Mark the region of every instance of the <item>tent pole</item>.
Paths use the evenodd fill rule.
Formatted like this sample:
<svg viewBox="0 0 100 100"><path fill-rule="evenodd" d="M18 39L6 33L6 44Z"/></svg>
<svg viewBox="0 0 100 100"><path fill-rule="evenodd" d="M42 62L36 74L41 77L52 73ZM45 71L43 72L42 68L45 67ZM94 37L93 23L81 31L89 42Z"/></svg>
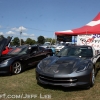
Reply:
<svg viewBox="0 0 100 100"><path fill-rule="evenodd" d="M75 44L75 35L74 37L74 46Z"/></svg>
<svg viewBox="0 0 100 100"><path fill-rule="evenodd" d="M73 36L74 44L75 46L75 36Z"/></svg>
<svg viewBox="0 0 100 100"><path fill-rule="evenodd" d="M87 28L86 30L86 36L87 34ZM87 39L85 44L87 45Z"/></svg>

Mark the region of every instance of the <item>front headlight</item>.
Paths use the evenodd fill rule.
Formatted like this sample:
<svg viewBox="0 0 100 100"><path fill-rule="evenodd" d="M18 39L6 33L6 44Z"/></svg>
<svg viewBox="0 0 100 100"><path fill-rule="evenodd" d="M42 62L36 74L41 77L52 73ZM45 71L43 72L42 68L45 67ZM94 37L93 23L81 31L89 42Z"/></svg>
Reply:
<svg viewBox="0 0 100 100"><path fill-rule="evenodd" d="M40 61L38 65L38 68L41 69L42 61Z"/></svg>
<svg viewBox="0 0 100 100"><path fill-rule="evenodd" d="M0 65L1 67L7 65L8 64L8 60L6 60L2 62L1 63Z"/></svg>
<svg viewBox="0 0 100 100"><path fill-rule="evenodd" d="M42 60L41 60L38 65L38 68L42 70L42 68L47 66L52 60L48 59L50 58L46 58Z"/></svg>
<svg viewBox="0 0 100 100"><path fill-rule="evenodd" d="M87 69L88 69L88 64L87 66L85 65L81 65L77 70L77 72L83 71Z"/></svg>

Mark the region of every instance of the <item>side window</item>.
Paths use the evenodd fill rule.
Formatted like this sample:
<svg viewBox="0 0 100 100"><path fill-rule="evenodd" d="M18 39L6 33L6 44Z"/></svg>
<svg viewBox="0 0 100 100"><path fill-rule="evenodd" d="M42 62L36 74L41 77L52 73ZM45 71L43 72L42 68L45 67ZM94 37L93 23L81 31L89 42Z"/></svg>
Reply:
<svg viewBox="0 0 100 100"><path fill-rule="evenodd" d="M38 51L38 48L36 47L32 47L31 52L29 53L34 53Z"/></svg>
<svg viewBox="0 0 100 100"><path fill-rule="evenodd" d="M45 48L39 47L39 51L43 51L44 49Z"/></svg>

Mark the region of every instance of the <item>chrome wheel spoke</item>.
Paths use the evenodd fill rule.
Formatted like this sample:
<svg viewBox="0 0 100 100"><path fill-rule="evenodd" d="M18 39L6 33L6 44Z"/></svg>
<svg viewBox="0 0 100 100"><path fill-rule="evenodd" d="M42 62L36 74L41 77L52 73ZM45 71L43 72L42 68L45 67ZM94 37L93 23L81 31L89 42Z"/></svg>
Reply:
<svg viewBox="0 0 100 100"><path fill-rule="evenodd" d="M94 85L95 77L95 73L93 68L92 73L92 82Z"/></svg>

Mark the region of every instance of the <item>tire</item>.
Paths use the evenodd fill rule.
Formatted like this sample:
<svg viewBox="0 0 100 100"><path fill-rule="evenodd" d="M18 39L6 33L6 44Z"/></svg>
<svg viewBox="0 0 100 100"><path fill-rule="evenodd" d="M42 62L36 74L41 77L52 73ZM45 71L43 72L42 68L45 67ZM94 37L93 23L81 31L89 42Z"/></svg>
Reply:
<svg viewBox="0 0 100 100"><path fill-rule="evenodd" d="M100 62L96 62L95 67L95 77L97 75L98 71L100 68Z"/></svg>
<svg viewBox="0 0 100 100"><path fill-rule="evenodd" d="M90 87L94 87L93 86L95 82L95 69L93 67L90 77Z"/></svg>
<svg viewBox="0 0 100 100"><path fill-rule="evenodd" d="M17 61L13 63L12 66L12 74L16 75L17 74L21 73L22 69L22 66L20 62L18 61Z"/></svg>

